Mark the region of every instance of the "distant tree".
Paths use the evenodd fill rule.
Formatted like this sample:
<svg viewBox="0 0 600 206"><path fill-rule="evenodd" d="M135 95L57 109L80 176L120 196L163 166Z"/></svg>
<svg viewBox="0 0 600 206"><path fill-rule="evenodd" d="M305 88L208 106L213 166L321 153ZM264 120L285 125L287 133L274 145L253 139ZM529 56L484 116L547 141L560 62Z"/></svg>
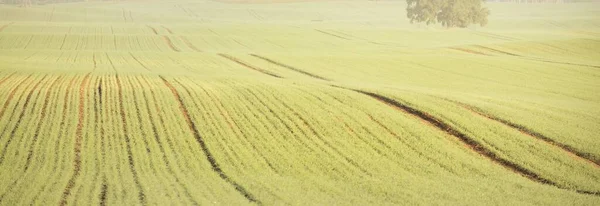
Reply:
<svg viewBox="0 0 600 206"><path fill-rule="evenodd" d="M487 18L490 13L488 9L484 8L482 4L485 0L407 0L407 17L410 19L411 23L420 22L424 22L428 24L433 24L440 23L446 27L459 27L463 28L468 26L471 24L477 24L484 26L488 23Z"/></svg>

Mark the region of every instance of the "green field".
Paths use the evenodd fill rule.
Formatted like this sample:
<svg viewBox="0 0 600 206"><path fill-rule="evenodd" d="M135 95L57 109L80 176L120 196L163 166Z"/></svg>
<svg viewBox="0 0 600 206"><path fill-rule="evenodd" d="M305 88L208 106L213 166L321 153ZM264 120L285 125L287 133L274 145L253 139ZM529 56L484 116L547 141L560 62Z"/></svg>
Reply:
<svg viewBox="0 0 600 206"><path fill-rule="evenodd" d="M154 1L91 2L38 5L26 8L0 4L0 205L390 205L600 205L600 3L537 4L486 3L491 12L488 26L457 29L408 23L404 1L369 1L365 0L246 3L242 0Z"/></svg>

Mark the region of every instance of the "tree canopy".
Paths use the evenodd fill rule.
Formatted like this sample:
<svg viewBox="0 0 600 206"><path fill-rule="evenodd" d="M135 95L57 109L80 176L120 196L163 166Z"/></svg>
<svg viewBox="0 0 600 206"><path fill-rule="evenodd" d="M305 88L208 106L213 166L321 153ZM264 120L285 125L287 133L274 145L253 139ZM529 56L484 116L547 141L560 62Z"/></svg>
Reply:
<svg viewBox="0 0 600 206"><path fill-rule="evenodd" d="M463 28L468 26L471 24L478 24L484 27L487 23L487 17L490 13L488 9L483 7L482 2L485 0L407 0L407 17L410 19L411 23L420 22L424 22L428 24L433 24L440 23L446 27L459 27Z"/></svg>

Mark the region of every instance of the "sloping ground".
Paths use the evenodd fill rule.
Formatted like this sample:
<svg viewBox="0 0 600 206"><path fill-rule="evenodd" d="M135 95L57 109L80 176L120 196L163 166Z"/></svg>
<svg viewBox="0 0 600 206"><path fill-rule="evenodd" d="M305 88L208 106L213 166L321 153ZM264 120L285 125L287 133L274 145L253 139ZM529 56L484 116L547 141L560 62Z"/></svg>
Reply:
<svg viewBox="0 0 600 206"><path fill-rule="evenodd" d="M596 138L600 131L598 37L588 33L598 32L598 27L549 29L556 27L539 23L540 18L556 18L555 13L545 13L547 5L534 10L535 19L517 13L512 21L531 26L526 29L493 27L489 30L429 30L390 21L402 17L402 3L346 1L251 5L247 7L210 1L177 3L85 3L35 7L24 10L1 6L0 23L0 205L96 204L105 205L200 205L213 204L304 205L493 204L594 205L600 201L600 143ZM597 16L587 16L595 4L569 4L566 13L576 13L587 22L598 22ZM520 7L491 4L502 16ZM302 7L305 13L293 13Z"/></svg>

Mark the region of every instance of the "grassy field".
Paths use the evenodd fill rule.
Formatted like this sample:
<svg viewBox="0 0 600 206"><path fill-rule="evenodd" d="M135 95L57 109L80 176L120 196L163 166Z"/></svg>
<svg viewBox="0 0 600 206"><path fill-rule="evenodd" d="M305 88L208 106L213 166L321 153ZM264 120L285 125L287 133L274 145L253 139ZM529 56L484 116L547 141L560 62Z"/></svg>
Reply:
<svg viewBox="0 0 600 206"><path fill-rule="evenodd" d="M301 1L181 0L177 1L139 1L51 4L26 8L0 5L0 205L429 205L600 205L600 32L600 3L554 4L487 3L491 11L490 24L484 28L449 29L408 23L404 1Z"/></svg>

